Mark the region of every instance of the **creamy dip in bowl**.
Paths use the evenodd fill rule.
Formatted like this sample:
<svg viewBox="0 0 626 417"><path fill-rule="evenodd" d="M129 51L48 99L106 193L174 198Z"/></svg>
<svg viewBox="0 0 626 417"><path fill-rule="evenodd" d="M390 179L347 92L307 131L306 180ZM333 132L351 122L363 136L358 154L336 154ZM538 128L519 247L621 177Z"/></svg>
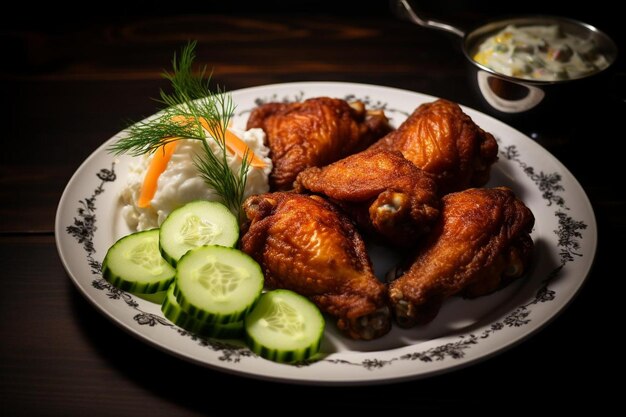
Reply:
<svg viewBox="0 0 626 417"><path fill-rule="evenodd" d="M566 32L558 25L536 26L521 26L509 25L496 34L487 38L479 45L478 50L473 58L476 62L504 75L532 80L553 81L580 78L608 67L609 63L606 57L599 50L594 38L581 38Z"/></svg>

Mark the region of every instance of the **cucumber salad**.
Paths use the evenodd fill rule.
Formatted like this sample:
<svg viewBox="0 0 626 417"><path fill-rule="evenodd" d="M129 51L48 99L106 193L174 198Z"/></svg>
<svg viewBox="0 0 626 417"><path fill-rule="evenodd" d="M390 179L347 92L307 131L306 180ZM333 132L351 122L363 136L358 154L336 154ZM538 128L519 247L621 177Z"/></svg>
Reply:
<svg viewBox="0 0 626 417"><path fill-rule="evenodd" d="M235 248L239 238L239 227L236 217L221 203L209 201L193 201L171 212L159 228L136 232L122 238L110 247L103 262L102 271L105 279L120 289L134 293L147 299L161 293L162 302L161 309L165 317L177 326L204 337L244 340L252 351L262 357L279 362L296 362L309 359L318 353L325 326L324 318L318 308L306 298L290 290L276 290L263 293L264 277L259 264L246 254Z"/></svg>

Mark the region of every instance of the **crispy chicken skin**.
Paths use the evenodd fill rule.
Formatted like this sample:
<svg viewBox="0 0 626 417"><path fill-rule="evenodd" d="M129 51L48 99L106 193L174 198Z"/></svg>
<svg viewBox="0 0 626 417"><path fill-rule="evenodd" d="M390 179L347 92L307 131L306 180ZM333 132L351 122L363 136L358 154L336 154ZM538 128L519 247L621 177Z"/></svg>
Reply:
<svg viewBox="0 0 626 417"><path fill-rule="evenodd" d="M344 100L326 97L320 97L294 103L268 103L255 108L248 119L247 128L262 128L266 134L266 140L274 167L269 179L271 190L278 191L291 189L298 173L308 167L323 166L366 148L391 130L387 119L382 111L367 111L361 102L349 103Z"/></svg>
<svg viewBox="0 0 626 417"><path fill-rule="evenodd" d="M404 158L400 152L380 150L362 152L345 158L323 168L311 167L300 173L297 178L296 187L297 192L308 191L326 196L339 206L355 220L362 230L377 233L390 243L397 245L414 244L419 237L428 232L439 214L439 200L435 181L426 173Z"/></svg>
<svg viewBox="0 0 626 417"><path fill-rule="evenodd" d="M435 176L442 195L447 193L484 185L489 179L490 167L497 159L498 146L493 136L479 128L461 109L457 104L441 99L434 102L420 105L398 128L371 146L371 149L384 149L401 151L405 157L419 167Z"/></svg>
<svg viewBox="0 0 626 417"><path fill-rule="evenodd" d="M253 257L261 266L264 273L267 287L290 289L309 298L323 311L338 318L337 326L352 338L369 340L383 335L389 331L391 314L388 308L386 286L375 277L362 239L351 221L330 203L318 196L309 196L292 193L271 193L249 197L244 203L244 210L248 222L243 228L245 232L241 240L241 249Z"/></svg>
<svg viewBox="0 0 626 417"><path fill-rule="evenodd" d="M529 235L534 224L533 214L508 188L501 187L490 189L471 189L446 195L442 200L442 210L440 219L417 251L417 255L407 272L389 285L389 296L398 324L405 327L429 322L436 316L443 301L457 293L471 298L490 293L525 273L530 261L533 243Z"/></svg>

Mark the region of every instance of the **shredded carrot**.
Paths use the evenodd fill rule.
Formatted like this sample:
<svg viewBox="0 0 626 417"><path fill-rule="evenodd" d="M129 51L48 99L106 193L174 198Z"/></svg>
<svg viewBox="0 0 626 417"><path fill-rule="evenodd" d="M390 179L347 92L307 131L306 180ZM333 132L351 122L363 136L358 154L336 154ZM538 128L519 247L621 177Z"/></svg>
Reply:
<svg viewBox="0 0 626 417"><path fill-rule="evenodd" d="M176 148L178 141L171 141L158 148L154 154L144 178L139 198L137 202L138 207L143 208L149 207L152 200L156 192L159 178L166 168Z"/></svg>
<svg viewBox="0 0 626 417"><path fill-rule="evenodd" d="M246 150L248 153L248 161L251 166L262 168L266 166L266 163L255 154L247 145L247 144L229 129L227 129L225 135L225 144L228 150L243 160ZM205 118L200 118L200 122L204 129L205 129L211 134L215 136Z"/></svg>
<svg viewBox="0 0 626 417"><path fill-rule="evenodd" d="M242 160L247 150L249 156L248 160L251 166L261 168L265 167L266 163L254 153L254 151L247 146L247 144L231 131L227 128L225 135L225 144L228 150L233 153ZM215 137L215 134L205 118L200 117L199 120L203 128ZM182 123L186 120L181 116L176 116L173 120Z"/></svg>
<svg viewBox="0 0 626 417"><path fill-rule="evenodd" d="M265 167L266 163L262 160L235 134L231 130L227 129L225 136L225 143L227 148L236 155L243 160L246 150L248 153L248 161L251 166L261 168Z"/></svg>

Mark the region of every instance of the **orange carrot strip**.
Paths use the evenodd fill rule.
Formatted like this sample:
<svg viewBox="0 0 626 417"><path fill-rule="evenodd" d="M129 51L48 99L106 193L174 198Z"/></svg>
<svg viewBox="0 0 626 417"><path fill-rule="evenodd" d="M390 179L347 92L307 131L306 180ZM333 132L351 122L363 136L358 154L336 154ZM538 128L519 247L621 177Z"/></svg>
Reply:
<svg viewBox="0 0 626 417"><path fill-rule="evenodd" d="M154 154L144 178L139 198L137 202L138 207L143 208L149 207L150 203L156 192L159 178L166 168L177 146L178 141L170 141L157 149Z"/></svg>
<svg viewBox="0 0 626 417"><path fill-rule="evenodd" d="M225 141L226 147L240 158L243 159L247 150L248 152L248 161L252 167L264 168L267 164L255 154L238 136L228 129L226 130Z"/></svg>
<svg viewBox="0 0 626 417"><path fill-rule="evenodd" d="M228 150L233 153L242 160L247 150L248 152L248 161L252 167L264 168L267 164L255 154L253 150L248 147L247 144L231 131L227 128L225 136L225 144ZM214 133L211 129L206 119L200 117L200 122L204 129L205 129L215 137Z"/></svg>

